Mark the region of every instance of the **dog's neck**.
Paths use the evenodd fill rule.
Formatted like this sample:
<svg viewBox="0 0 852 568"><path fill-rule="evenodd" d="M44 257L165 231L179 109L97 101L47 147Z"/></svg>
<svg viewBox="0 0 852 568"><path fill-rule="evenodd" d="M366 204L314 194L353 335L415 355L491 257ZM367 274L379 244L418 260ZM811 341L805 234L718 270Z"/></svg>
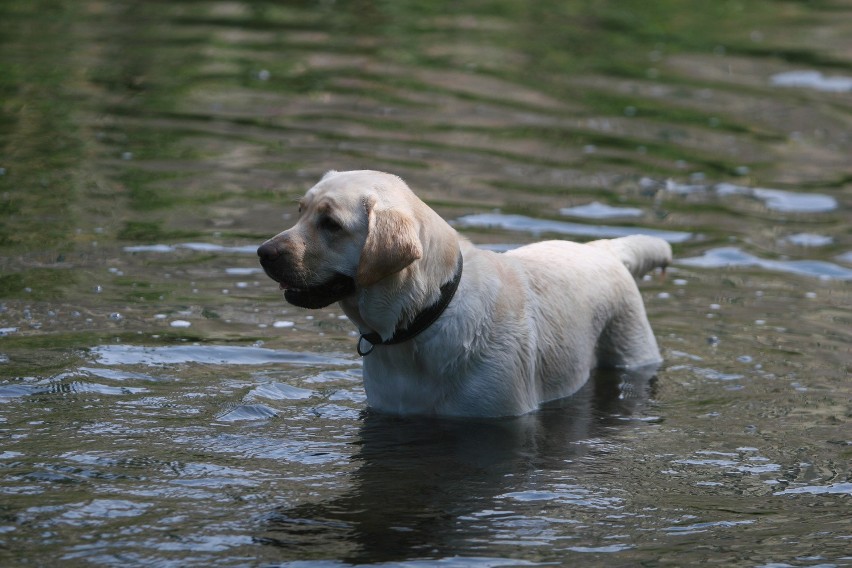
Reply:
<svg viewBox="0 0 852 568"><path fill-rule="evenodd" d="M416 323L419 327L431 311L442 303L448 304L460 282L463 263L458 235L453 231L455 237L451 256L444 254L428 254L405 269L369 287L357 290L355 294L341 301L340 305L347 316L358 328L362 335L367 334L373 339L372 343L382 343L393 338L398 331L411 328ZM439 311L443 312L447 305L443 305ZM441 313L437 314L429 323L433 322ZM418 316L425 314L417 323Z"/></svg>
<svg viewBox="0 0 852 568"><path fill-rule="evenodd" d="M459 251L454 275L451 279L440 287L440 294L438 300L419 312L403 327L397 327L390 338L384 338L379 333L373 332L362 333L357 344L357 350L360 356L369 355L377 344L392 345L406 342L414 338L427 329L442 315L452 300L460 283L464 265L462 252Z"/></svg>

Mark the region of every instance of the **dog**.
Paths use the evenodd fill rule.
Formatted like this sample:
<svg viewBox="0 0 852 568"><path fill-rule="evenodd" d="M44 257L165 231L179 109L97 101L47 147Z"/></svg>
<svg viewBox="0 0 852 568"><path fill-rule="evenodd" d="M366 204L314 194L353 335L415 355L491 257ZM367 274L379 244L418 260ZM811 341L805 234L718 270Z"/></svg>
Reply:
<svg viewBox="0 0 852 568"><path fill-rule="evenodd" d="M580 389L597 366L635 368L658 365L662 360L635 278L655 268L665 268L673 260L670 245L662 239L640 235L591 242L545 241L500 253L477 248L419 199L399 177L383 172L365 170L344 172L330 171L300 199L298 223L263 243L256 252L267 275L278 282L288 303L315 310L336 302L362 333L356 348L363 357L363 378L369 407L380 412L402 415L497 417L523 415L536 409L544 402L566 397Z"/></svg>

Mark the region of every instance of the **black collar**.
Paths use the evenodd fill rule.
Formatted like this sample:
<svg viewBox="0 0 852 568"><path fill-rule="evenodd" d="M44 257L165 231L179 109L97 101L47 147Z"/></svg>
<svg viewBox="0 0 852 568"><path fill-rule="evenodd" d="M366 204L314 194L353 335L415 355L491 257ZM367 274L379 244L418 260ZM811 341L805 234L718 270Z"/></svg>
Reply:
<svg viewBox="0 0 852 568"><path fill-rule="evenodd" d="M437 302L428 307L418 314L405 329L397 329L390 339L383 341L378 333L372 332L361 335L357 345L358 354L363 357L370 354L376 345L391 345L405 342L412 339L430 327L443 313L453 298L461 280L463 268L463 256L459 253L456 270L453 279L441 286L440 290L441 294ZM367 349L362 349L362 342L367 342L369 346Z"/></svg>

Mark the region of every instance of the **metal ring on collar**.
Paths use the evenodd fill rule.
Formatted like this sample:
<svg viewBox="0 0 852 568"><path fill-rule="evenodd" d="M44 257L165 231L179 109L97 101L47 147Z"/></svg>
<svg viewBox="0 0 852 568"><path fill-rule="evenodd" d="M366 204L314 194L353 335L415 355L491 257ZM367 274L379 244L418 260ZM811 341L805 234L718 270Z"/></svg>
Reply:
<svg viewBox="0 0 852 568"><path fill-rule="evenodd" d="M366 338L366 334L362 334L359 339L357 345L357 351L360 356L363 357L370 354L375 348L375 344L372 343ZM366 342L369 346L367 350L362 349L362 342Z"/></svg>

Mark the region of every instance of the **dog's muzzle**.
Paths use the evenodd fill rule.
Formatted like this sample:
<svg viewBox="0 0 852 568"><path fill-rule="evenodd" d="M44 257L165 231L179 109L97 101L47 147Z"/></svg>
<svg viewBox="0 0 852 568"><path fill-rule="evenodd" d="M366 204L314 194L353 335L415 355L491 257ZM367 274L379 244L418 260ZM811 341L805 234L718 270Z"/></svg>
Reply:
<svg viewBox="0 0 852 568"><path fill-rule="evenodd" d="M322 308L345 298L355 292L355 283L353 278L342 274L334 274L330 280L316 284L309 284L305 282L298 282L303 278L296 278L290 267L290 260L282 244L271 240L258 247L257 252L261 266L269 277L279 283L280 288L284 291L285 300L289 303L299 307L314 309Z"/></svg>

